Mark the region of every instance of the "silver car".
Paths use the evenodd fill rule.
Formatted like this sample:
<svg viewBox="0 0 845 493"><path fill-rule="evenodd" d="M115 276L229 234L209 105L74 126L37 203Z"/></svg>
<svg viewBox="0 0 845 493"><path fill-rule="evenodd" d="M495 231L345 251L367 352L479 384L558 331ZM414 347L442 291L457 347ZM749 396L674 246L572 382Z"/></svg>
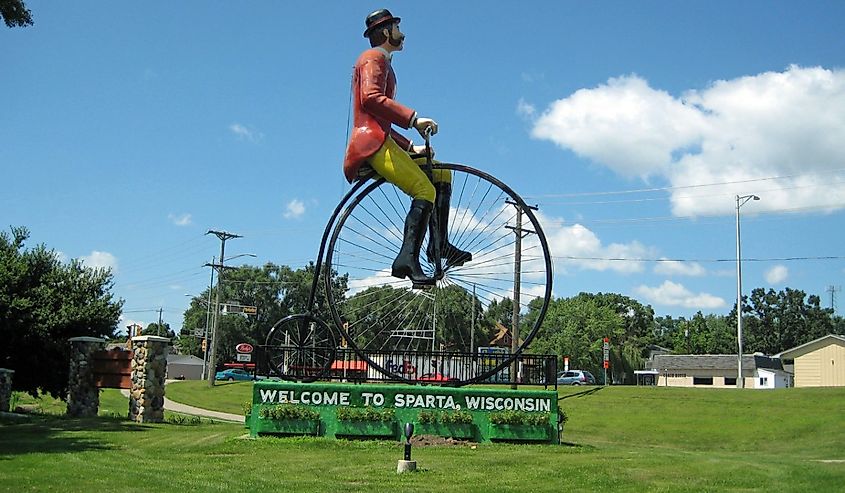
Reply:
<svg viewBox="0 0 845 493"><path fill-rule="evenodd" d="M568 371L558 373L557 380L557 385L595 385L596 381L594 376L589 371L575 370L570 370Z"/></svg>

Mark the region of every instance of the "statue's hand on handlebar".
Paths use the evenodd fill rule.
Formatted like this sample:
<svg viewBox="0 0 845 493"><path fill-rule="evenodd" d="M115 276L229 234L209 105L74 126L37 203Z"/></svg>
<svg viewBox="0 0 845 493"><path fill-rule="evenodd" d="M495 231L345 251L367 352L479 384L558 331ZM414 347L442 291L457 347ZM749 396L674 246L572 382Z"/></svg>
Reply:
<svg viewBox="0 0 845 493"><path fill-rule="evenodd" d="M426 154L426 146L424 145L413 145L412 148L412 154L425 156ZM431 158L434 158L435 152L433 147L430 147L431 153Z"/></svg>
<svg viewBox="0 0 845 493"><path fill-rule="evenodd" d="M427 129L429 133L431 135L437 134L438 129L437 122L432 119L428 118L419 117L415 119L413 124L414 128L419 132L421 136L425 137Z"/></svg>

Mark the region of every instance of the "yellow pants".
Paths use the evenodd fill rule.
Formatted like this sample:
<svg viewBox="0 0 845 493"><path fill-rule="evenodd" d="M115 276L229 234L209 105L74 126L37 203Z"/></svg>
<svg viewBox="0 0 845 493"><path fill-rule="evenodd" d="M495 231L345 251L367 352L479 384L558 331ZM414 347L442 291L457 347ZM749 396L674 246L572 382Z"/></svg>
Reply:
<svg viewBox="0 0 845 493"><path fill-rule="evenodd" d="M425 157L412 159L409 154L398 146L392 138L388 137L382 147L372 156L367 160L371 167L387 181L393 184L414 199L424 199L434 204L436 194L434 186L425 173L420 167L426 163ZM433 182L438 183L451 183L451 174L450 170L434 168L432 172Z"/></svg>

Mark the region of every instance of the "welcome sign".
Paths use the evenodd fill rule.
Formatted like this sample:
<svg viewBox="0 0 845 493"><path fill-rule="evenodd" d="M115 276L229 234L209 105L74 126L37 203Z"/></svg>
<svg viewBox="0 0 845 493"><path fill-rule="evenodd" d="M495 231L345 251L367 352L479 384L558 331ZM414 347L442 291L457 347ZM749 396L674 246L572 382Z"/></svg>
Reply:
<svg viewBox="0 0 845 493"><path fill-rule="evenodd" d="M369 385L365 384L314 383L308 384L263 381L254 383L252 411L248 423L252 435L278 432L280 423L271 423L262 408L284 405L307 408L319 412L319 422L314 425L314 434L333 436L356 435L355 429L350 434L343 431L353 425L337 418L343 415L342 408L368 409L379 411L390 409L389 433L383 425L384 436L399 439L405 423L414 423L418 431L432 430L431 416L449 417L462 412L462 420L467 422L467 412L471 417L471 423L463 423L471 432L471 439L478 441L497 440L497 432L505 432L502 439L543 441L558 443L558 414L557 395L556 391L476 388L457 388L392 384ZM496 424L491 416L497 413L509 413L510 421L518 421L507 425ZM455 423L446 423L451 426L441 426L437 434L454 434ZM427 419L421 419L420 413L428 413ZM523 418L526 423L518 423Z"/></svg>

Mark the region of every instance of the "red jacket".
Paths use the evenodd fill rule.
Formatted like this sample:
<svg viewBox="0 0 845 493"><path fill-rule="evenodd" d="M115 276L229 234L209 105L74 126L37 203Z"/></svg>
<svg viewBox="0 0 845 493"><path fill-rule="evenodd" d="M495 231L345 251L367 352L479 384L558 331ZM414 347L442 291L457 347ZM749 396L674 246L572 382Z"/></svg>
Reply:
<svg viewBox="0 0 845 493"><path fill-rule="evenodd" d="M365 51L359 56L354 68L352 87L353 126L344 161L344 173L348 181L352 182L357 176L360 166L381 148L389 133L400 147L407 150L411 145L410 140L391 129L391 123L406 129L410 128L415 111L395 101L396 77L389 61L384 51L373 48Z"/></svg>

